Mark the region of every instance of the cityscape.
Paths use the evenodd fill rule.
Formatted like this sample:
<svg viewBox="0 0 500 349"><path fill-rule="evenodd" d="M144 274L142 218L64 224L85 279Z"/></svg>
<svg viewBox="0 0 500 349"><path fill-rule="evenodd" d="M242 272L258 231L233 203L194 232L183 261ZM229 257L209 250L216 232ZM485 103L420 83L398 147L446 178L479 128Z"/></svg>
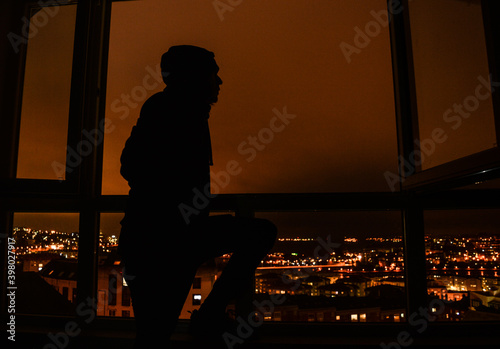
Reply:
<svg viewBox="0 0 500 349"><path fill-rule="evenodd" d="M401 322L407 319L406 309L403 240L401 236L385 237L360 237L347 235L343 237L311 237L278 238L274 248L262 262L255 274L255 301L262 301L274 295L281 295L282 302L268 309L260 309L266 321L351 322ZM428 309L441 321L484 321L500 319L500 279L499 275L500 239L498 235L477 234L457 235L450 236L425 236L428 300L437 299L443 302L445 310ZM17 226L13 231L18 270L27 276L40 279L59 295L60 300L69 309L76 299L77 279L78 233L40 230ZM98 316L133 317L133 310L128 286L122 276L122 271L117 253L118 237L100 232L99 241L98 300ZM209 292L231 255L225 255L206 263L199 269L180 318L189 318L189 312L199 307ZM227 311L233 311L234 307L230 306Z"/></svg>

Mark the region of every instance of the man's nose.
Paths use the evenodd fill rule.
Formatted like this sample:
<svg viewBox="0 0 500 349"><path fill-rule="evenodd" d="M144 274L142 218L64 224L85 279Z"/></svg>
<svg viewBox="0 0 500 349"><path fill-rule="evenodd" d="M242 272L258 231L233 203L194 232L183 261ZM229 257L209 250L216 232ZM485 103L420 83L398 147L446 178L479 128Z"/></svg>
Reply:
<svg viewBox="0 0 500 349"><path fill-rule="evenodd" d="M222 85L223 81L222 80L218 75L217 78L217 83L220 85Z"/></svg>

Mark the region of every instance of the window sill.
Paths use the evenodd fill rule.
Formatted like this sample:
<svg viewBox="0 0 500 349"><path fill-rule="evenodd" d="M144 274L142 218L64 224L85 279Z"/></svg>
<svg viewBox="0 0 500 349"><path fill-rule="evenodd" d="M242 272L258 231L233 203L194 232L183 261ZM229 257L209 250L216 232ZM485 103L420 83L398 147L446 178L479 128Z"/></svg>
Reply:
<svg viewBox="0 0 500 349"><path fill-rule="evenodd" d="M234 348L399 348L473 348L497 349L500 341L500 322L478 323L427 323L425 329L423 322L411 326L405 323L300 323L283 323L265 323L258 328L259 335L257 339ZM69 339L66 349L91 347L95 349L117 347L125 349L132 348L134 335L134 324L132 319L120 319L98 318L79 334ZM48 333L57 334L64 330L64 325L72 319L66 318L34 317L25 317L16 328L16 342L27 347L43 347L51 341ZM189 321L180 319L176 333L172 336L173 348L196 348L187 332Z"/></svg>

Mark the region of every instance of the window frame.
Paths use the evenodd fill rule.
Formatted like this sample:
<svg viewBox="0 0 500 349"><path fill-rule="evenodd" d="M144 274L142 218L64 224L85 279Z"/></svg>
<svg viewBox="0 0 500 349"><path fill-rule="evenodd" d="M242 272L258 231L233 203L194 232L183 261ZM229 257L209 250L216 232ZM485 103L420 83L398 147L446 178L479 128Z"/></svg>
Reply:
<svg viewBox="0 0 500 349"><path fill-rule="evenodd" d="M436 190L484 179L486 174L497 179L500 175L490 157L498 155L498 149L482 158L462 159L446 164L439 173L436 168L410 175L403 173L406 179L401 192L389 193L234 194L219 195L214 200L214 211L235 211L238 216L253 216L255 212L275 211L384 210L398 210L402 212L407 300L407 315L426 305L427 296L423 220L423 210L431 208L468 208L499 207L498 190L442 191ZM9 101L1 101L2 110L12 111L13 117L1 119L0 136L7 137L1 140L0 156L8 165L0 170L0 226L6 237L12 230L13 212L38 212L51 211L80 213L80 231L77 291L77 304L88 299L97 300L97 259L100 213L123 212L126 202L125 195L101 195L103 153L101 144L63 181L15 179L17 158L16 139L19 132L19 98L14 98ZM108 43L112 0L82 1L78 3L73 68L68 145L78 143L82 138L81 130L95 129L104 119ZM401 15L391 14L390 31L394 72L396 112L399 152L406 158L412 152L415 127L415 102L413 69L408 38L408 0L402 0L404 9ZM23 67L21 55L14 55L6 48L7 59L15 67L2 84L2 91L8 91L8 85L17 87L6 96L18 97ZM482 0L490 12L488 24L496 34L490 39L498 43L500 23L492 21L494 10L499 6L492 1ZM19 4L12 0L9 14L15 19L22 18ZM499 138L499 97L497 93L494 105L496 129ZM496 69L500 54L498 45L488 51ZM20 323L38 324L38 317L19 316ZM2 306L6 306L5 269L0 285L2 289ZM336 323L317 326L302 322L295 326L326 329ZM9 19L8 29L20 27L19 23ZM6 261L6 248L0 250L2 261ZM404 328L402 324L391 324L392 330ZM124 322L109 320L120 327ZM355 332L362 324L351 325ZM100 317L95 322L102 325L104 320ZM421 192L432 185L433 191ZM496 70L491 73L498 78L500 73ZM477 160L478 165L473 168L469 165ZM464 169L457 173L454 166Z"/></svg>
<svg viewBox="0 0 500 349"><path fill-rule="evenodd" d="M15 193L23 192L28 193L42 193L75 194L79 193L79 181L81 166L70 169L66 165L65 180L17 178L17 169L18 149L21 121L21 108L23 96L24 69L29 38L18 46L19 51L15 58L18 74L12 82L15 92L13 96L13 108L9 108L14 116L7 130L11 132L7 136L8 147L5 152L9 154L9 162L0 177L0 184L10 192ZM84 54L85 50L82 40L84 40L83 33L80 29L83 15L82 7L77 0L58 0L56 4L48 2L44 3L30 0L24 0L15 5L17 12L25 15L20 17L28 19L38 11L45 7L73 5L77 6L77 16L75 26L75 33L73 45L73 56L68 121L68 129L66 149L77 149L77 145L82 139L81 131L74 127L85 120L82 102L84 98L81 87L85 84L86 75L81 67L86 65ZM21 31L19 24L13 33ZM67 152L67 164L70 156ZM81 157L83 162L86 157Z"/></svg>
<svg viewBox="0 0 500 349"><path fill-rule="evenodd" d="M497 145L496 147L463 157L422 171L420 165L411 160L413 155L420 150L414 140L419 138L418 113L410 20L409 7L409 0L401 0L402 9L398 14L390 13L390 25L394 80L399 153L406 164L410 164L409 168L401 161L399 167L402 190L411 191L427 191L449 189L495 178L500 175L500 93L492 93L492 99ZM500 81L499 67L500 63L500 53L498 47L500 43L500 27L493 14L499 10L498 2L490 0L481 0L489 70L493 81ZM388 1L391 7L392 1Z"/></svg>

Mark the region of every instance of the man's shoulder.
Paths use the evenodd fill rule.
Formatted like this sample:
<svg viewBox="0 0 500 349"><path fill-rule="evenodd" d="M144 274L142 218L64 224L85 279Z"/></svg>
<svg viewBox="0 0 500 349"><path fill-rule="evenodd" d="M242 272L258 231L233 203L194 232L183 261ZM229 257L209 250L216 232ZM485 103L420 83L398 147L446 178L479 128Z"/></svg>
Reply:
<svg viewBox="0 0 500 349"><path fill-rule="evenodd" d="M165 92L161 91L161 92L156 93L148 98L144 103L142 108L145 109L152 107L156 107L158 106L165 105L166 101L166 99Z"/></svg>
<svg viewBox="0 0 500 349"><path fill-rule="evenodd" d="M169 108L171 110L170 104L164 92L158 92L151 96L146 100L142 106L139 119L151 121L153 120L157 120L159 116L165 117L167 113L170 114Z"/></svg>
<svg viewBox="0 0 500 349"><path fill-rule="evenodd" d="M142 127L151 128L158 128L163 129L167 126L170 128L180 127L185 124L187 125L185 118L179 117L183 110L164 92L158 92L147 99L143 104L137 124Z"/></svg>
<svg viewBox="0 0 500 349"><path fill-rule="evenodd" d="M152 114L156 115L161 114L170 114L175 115L182 111L181 105L171 96L169 96L167 92L163 91L156 93L147 99L144 103L141 110L141 114Z"/></svg>

